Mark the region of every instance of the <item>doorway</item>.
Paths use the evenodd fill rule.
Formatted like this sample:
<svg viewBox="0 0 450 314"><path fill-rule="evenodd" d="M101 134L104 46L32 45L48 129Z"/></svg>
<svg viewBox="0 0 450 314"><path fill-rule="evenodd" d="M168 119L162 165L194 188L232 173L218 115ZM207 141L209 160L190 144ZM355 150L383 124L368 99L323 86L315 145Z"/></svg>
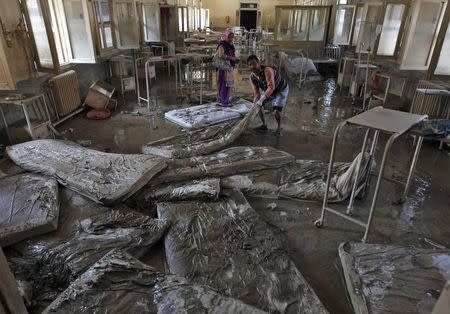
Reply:
<svg viewBox="0 0 450 314"><path fill-rule="evenodd" d="M257 27L257 10L240 10L240 25L241 27L245 27L248 32L252 29L256 29Z"/></svg>

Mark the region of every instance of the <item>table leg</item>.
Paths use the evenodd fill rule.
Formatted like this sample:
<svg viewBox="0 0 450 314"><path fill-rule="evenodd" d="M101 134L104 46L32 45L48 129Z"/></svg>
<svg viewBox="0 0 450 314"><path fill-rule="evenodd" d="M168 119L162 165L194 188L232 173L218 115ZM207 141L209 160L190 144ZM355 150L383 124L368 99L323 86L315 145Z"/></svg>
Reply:
<svg viewBox="0 0 450 314"><path fill-rule="evenodd" d="M139 76L138 61L136 57L136 54L134 54L134 59L135 77L136 90L138 103L139 107L141 103L140 96L140 91Z"/></svg>
<svg viewBox="0 0 450 314"><path fill-rule="evenodd" d="M1 105L0 106L0 111L5 128L6 133L8 138L8 142L9 140L10 144L12 144L11 137L9 131L8 123L7 123L3 109Z"/></svg>
<svg viewBox="0 0 450 314"><path fill-rule="evenodd" d="M407 195L409 191L413 175L417 162L420 152L423 141L423 137L419 136L418 135L418 140L416 146L416 147L411 164L404 192L402 200L402 204L406 199Z"/></svg>
<svg viewBox="0 0 450 314"><path fill-rule="evenodd" d="M327 178L326 185L325 193L324 197L323 202L321 217L313 223L317 227L322 227L324 222L325 216L326 206L327 208L329 189L330 185L333 166L336 147L337 140L339 133L341 129L347 122L343 120L336 128L333 137L332 146L330 155L330 159Z"/></svg>
<svg viewBox="0 0 450 314"><path fill-rule="evenodd" d="M365 233L362 239L362 242L366 242L373 218L374 210L375 209L378 198L379 191L383 175L387 157L389 153L393 143L395 140L399 135L400 134L393 134L386 143L385 148L383 155L382 160L380 167L377 181L376 185L369 214L368 222L367 223Z"/></svg>
<svg viewBox="0 0 450 314"><path fill-rule="evenodd" d="M34 132L33 129L29 115L27 109L28 104L23 103L22 106L25 117L29 130L30 134L32 139L35 140Z"/></svg>
<svg viewBox="0 0 450 314"><path fill-rule="evenodd" d="M367 129L364 138L361 150L361 156L357 164L356 171L354 179L353 186L349 202L347 209L347 213L348 215L352 214L354 200L358 183L358 179L362 161L364 158L368 137L371 129Z"/></svg>
<svg viewBox="0 0 450 314"><path fill-rule="evenodd" d="M200 105L204 104L203 103L203 96L202 98L203 90L203 64L201 61L200 66Z"/></svg>

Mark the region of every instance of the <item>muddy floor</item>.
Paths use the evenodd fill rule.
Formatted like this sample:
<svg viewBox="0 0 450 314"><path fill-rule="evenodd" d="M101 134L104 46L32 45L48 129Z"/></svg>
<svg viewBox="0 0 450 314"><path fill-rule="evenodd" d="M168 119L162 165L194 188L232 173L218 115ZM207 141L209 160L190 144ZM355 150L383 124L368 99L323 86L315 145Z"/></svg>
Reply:
<svg viewBox="0 0 450 314"><path fill-rule="evenodd" d="M385 177L382 183L379 201L375 214L373 227L369 237L370 243L389 243L431 247L429 240L450 248L450 184L450 158L448 150L439 151L437 142L425 142L420 157L409 197L403 205L395 205L395 201L402 195L402 185L398 182L405 180L413 151L411 137L403 136L396 141L389 157ZM261 217L284 237L291 258L331 313L351 313L351 306L346 294L337 250L339 243L347 241L359 241L363 235L363 229L336 216L327 215L324 229L314 228L313 221L320 216L321 204L317 202L275 201L276 207L268 206L273 200L250 198L250 202ZM283 131L282 136L275 136L276 123L273 115L267 116L269 131L263 132L253 130L261 123L257 120L234 145L271 146L288 152L301 159L328 160L333 130L339 122L355 114L357 107L347 95L347 91L339 93L334 78L308 81L301 89L291 86L288 106L284 112ZM180 133L180 128L164 119L164 112L188 104L189 98L174 97L174 77L163 77L162 73L158 73L158 78L151 91L152 96L158 95L158 105L155 111L150 112L137 104L136 98L132 93L125 95L125 103L120 103L117 110L110 119L102 121L90 121L82 114L59 126L58 130L69 140L82 141L91 148L109 152L126 153L139 153L142 145L150 141ZM348 127L342 135L335 158L339 161L351 161L359 151L363 135L362 130ZM250 89L248 73L236 71L236 93L249 97ZM163 245L157 245L154 252L143 260L161 270L165 268ZM355 216L366 221L370 204L368 199L355 201ZM399 110L403 105L398 97L392 96L385 107ZM375 159L379 165L386 137L382 135ZM140 115L123 113L139 111ZM374 176L372 176L372 190L375 183Z"/></svg>

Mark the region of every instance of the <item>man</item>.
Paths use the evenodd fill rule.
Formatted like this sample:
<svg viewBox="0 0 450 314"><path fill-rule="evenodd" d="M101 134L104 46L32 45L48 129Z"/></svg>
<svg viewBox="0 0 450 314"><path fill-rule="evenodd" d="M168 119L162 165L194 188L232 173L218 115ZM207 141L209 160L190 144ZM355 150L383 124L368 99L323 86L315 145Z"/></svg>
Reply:
<svg viewBox="0 0 450 314"><path fill-rule="evenodd" d="M278 71L277 71L272 67L261 65L258 57L254 55L250 55L247 59L247 64L252 72L251 77L251 81L254 97L253 101L260 107L259 114L263 124L258 128L261 130L267 130L267 127L264 114L264 105L269 102L271 102L272 106L278 126L277 127L276 134L281 135L281 112L286 105L289 92L289 87L285 79L282 78ZM260 94L260 89L264 92L262 96Z"/></svg>

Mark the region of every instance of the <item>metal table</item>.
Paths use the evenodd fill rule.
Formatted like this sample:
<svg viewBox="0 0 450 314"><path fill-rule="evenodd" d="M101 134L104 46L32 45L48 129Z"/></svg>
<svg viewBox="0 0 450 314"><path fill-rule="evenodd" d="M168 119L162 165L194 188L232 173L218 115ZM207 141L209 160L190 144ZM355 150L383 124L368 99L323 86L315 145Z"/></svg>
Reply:
<svg viewBox="0 0 450 314"><path fill-rule="evenodd" d="M13 94L0 97L0 111L8 138L9 141L11 141L11 137L8 130L8 124L3 110L3 106L11 104L19 107L22 109L27 125L29 134L33 140L39 139L42 135L39 129L44 125L52 130L51 118L48 109L44 94L39 94L35 95L29 94ZM34 116L42 121L37 125L33 125L30 114L34 114Z"/></svg>
<svg viewBox="0 0 450 314"><path fill-rule="evenodd" d="M319 228L323 226L326 212L330 212L346 219L365 228L365 233L361 242L366 242L373 218L374 211L377 203L381 181L384 171L387 158L393 143L398 137L406 132L416 124L423 120L427 119L427 115L418 115L394 110L386 109L382 107L375 107L340 123L336 128L333 137L326 187L323 203L321 217L313 223ZM346 214L334 209L328 207L328 196L335 154L337 139L341 129L346 125L354 125L363 127L367 129L364 137L361 152L364 157L369 135L372 130L374 131L372 145L369 154L369 159L374 155L380 131L391 135L385 145L374 193L371 204L368 221L366 222L350 217L353 207L354 198L362 187L358 190L357 181L361 167L362 157L358 162L354 179L353 186ZM405 200L410 188L411 181L423 141L423 137L419 137L411 164L402 200Z"/></svg>

